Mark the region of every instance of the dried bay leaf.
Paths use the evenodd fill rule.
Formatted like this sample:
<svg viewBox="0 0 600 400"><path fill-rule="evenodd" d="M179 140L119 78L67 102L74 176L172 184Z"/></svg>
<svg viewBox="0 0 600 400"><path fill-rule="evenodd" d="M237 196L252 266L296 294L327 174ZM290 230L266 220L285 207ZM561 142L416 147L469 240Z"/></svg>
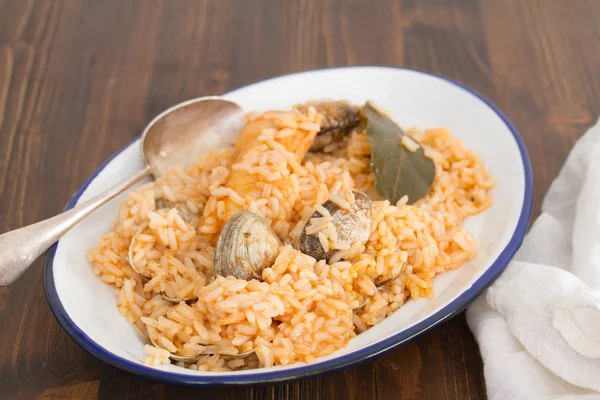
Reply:
<svg viewBox="0 0 600 400"><path fill-rule="evenodd" d="M408 204L414 203L427 195L431 188L435 175L435 164L433 160L425 155L423 147L415 140L411 138L418 146L412 151L408 149L401 143L401 139L405 134L395 122L383 114L368 101L363 108L364 116L368 119L367 133L371 146L371 168L374 175L377 192L384 199L389 200L391 204L395 204L406 194L408 198Z"/></svg>

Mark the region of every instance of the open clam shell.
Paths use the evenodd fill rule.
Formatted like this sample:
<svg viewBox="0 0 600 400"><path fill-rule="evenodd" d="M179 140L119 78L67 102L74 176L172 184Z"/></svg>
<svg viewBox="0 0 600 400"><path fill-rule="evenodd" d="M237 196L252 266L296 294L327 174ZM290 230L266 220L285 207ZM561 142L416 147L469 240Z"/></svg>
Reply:
<svg viewBox="0 0 600 400"><path fill-rule="evenodd" d="M155 199L156 210L176 208L179 214L185 222L189 224L197 215L188 208L188 206L182 203L173 203L163 198Z"/></svg>
<svg viewBox="0 0 600 400"><path fill-rule="evenodd" d="M354 105L347 101L323 100L318 101L314 101L301 104L295 107L301 112L306 113L311 105L321 116L321 128L310 149L312 151L321 151L330 143L340 140L361 122L361 107Z"/></svg>
<svg viewBox="0 0 600 400"><path fill-rule="evenodd" d="M147 227L142 227L136 234L132 239L129 247L128 254L128 258L129 264L134 271L143 279L147 281L151 280L153 278L145 272L142 272L135 262L134 257L133 251L134 245L136 239L143 231ZM166 300L173 303L178 303L182 301L187 302L192 302L197 300L197 297L190 297L178 298L170 297L164 293L161 293L161 296Z"/></svg>
<svg viewBox="0 0 600 400"><path fill-rule="evenodd" d="M395 279L399 277L401 273L400 273L395 276L378 282L375 282L375 286L378 288L383 286L394 281ZM367 301L365 297L362 303L361 303L356 307L352 310L355 312L360 311L365 305Z"/></svg>
<svg viewBox="0 0 600 400"><path fill-rule="evenodd" d="M134 245L137 239L143 232L146 227L141 227L137 232L132 239L128 251L128 260L129 264L134 271L143 279L147 281L151 280L152 276L148 275L146 272L141 270L135 261L134 252ZM197 300L197 297L193 297L175 298L167 296L164 292L161 294L164 299L173 303L178 303L182 301L187 302L192 302Z"/></svg>
<svg viewBox="0 0 600 400"><path fill-rule="evenodd" d="M369 238L371 231L371 202L366 194L355 191L353 192L355 199L354 204L348 209L343 209L331 200L327 201L321 205L328 211L331 216L331 222L334 226L337 233L337 243L347 246L351 246L358 242L362 244L366 243ZM338 250L334 248L327 251L323 248L318 235L306 233L310 222L310 218L302 233L299 238L297 246L302 253L312 256L317 260L329 260ZM322 216L319 211L315 211L311 218L318 218Z"/></svg>
<svg viewBox="0 0 600 400"><path fill-rule="evenodd" d="M282 242L265 220L256 214L246 211L242 211L229 219L224 226L219 236L215 250L214 269L216 275L226 276L233 276L239 279L249 280L254 279L261 279L263 269L272 266L279 252Z"/></svg>
<svg viewBox="0 0 600 400"><path fill-rule="evenodd" d="M141 277L146 280L150 280L151 276L141 270L136 264L134 254L134 250L135 244L140 235L148 226L142 226L135 234L132 238L128 250L128 260L129 264L134 271Z"/></svg>
<svg viewBox="0 0 600 400"><path fill-rule="evenodd" d="M401 275L401 272L394 276L386 279L374 282L376 287L381 287L387 284L392 282L396 279Z"/></svg>
<svg viewBox="0 0 600 400"><path fill-rule="evenodd" d="M214 353L206 352L208 353L192 354L187 355L177 354L170 354L169 357L172 361L177 362L192 363L196 361L202 357L206 355L213 355L219 353ZM254 353L254 349L247 352L233 355L218 354L224 357L232 358L237 359L244 358ZM165 349L159 345L153 338L149 337L151 344L155 347L161 349Z"/></svg>
<svg viewBox="0 0 600 400"><path fill-rule="evenodd" d="M162 298L168 301L176 304L181 302L182 301L189 303L194 302L198 300L198 298L194 296L181 298L170 297L164 293L161 293Z"/></svg>
<svg viewBox="0 0 600 400"><path fill-rule="evenodd" d="M175 208L186 223L190 223L197 215L192 212L185 204L177 203L173 203L161 198L159 199L155 199L156 210ZM147 281L152 279L151 275L141 269L136 262L134 252L135 243L143 232L148 226L144 224L136 233L131 240L128 250L128 262L132 269L143 279ZM197 300L197 297L192 296L188 297L178 298L169 296L162 292L162 297L166 300L173 303L178 303L182 301L187 302L192 302Z"/></svg>

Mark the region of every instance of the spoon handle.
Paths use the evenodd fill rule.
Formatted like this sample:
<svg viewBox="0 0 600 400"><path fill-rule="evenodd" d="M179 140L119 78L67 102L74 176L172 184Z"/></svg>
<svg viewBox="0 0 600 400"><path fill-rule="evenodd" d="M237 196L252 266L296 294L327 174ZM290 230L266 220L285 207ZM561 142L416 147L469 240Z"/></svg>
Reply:
<svg viewBox="0 0 600 400"><path fill-rule="evenodd" d="M128 179L85 202L78 205L73 208L58 215L37 223L18 229L0 235L0 286L8 286L23 274L31 264L65 233L75 225L99 207L107 202L142 179L150 175L150 167L146 166L145 168Z"/></svg>

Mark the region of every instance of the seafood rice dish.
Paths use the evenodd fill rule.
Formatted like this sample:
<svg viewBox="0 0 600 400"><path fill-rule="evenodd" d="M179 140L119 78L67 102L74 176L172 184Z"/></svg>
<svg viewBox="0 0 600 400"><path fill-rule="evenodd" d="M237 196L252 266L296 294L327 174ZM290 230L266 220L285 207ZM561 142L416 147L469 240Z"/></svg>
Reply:
<svg viewBox="0 0 600 400"><path fill-rule="evenodd" d="M250 112L232 147L213 149L187 169L175 168L157 180L134 188L120 205L112 230L106 233L88 256L93 273L116 290L116 305L123 317L145 336L146 365L176 364L180 367L205 371L228 371L313 362L346 346L350 340L386 318L412 299L433 298L433 280L437 274L457 269L477 254L477 239L462 227L464 220L492 206L491 191L496 183L478 156L444 128L403 130L373 101L359 106L345 101L319 100L297 105L290 110Z"/></svg>

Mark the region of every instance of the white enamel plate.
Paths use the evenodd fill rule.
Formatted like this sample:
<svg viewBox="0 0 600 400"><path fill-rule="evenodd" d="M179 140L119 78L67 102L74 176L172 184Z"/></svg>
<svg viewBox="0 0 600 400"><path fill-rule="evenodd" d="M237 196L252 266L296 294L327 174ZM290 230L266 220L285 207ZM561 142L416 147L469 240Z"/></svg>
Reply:
<svg viewBox="0 0 600 400"><path fill-rule="evenodd" d="M480 244L477 257L456 271L442 274L434 279L435 300L410 301L387 319L350 341L347 347L310 365L302 364L233 372L199 372L172 366L150 367L143 365L144 358L143 341L116 308L114 289L93 275L85 255L95 246L117 216L118 204L125 198L123 194L101 208L70 231L47 254L45 269L45 285L50 306L61 324L76 342L93 355L110 364L139 376L162 382L194 386L229 385L282 381L315 375L369 360L403 344L462 311L486 287L500 274L520 245L527 227L531 210L533 184L530 163L522 140L513 126L491 103L461 84L439 77L411 70L379 67L351 67L313 71L279 77L255 84L228 93L223 96L240 104L245 110L286 109L297 103L316 98L346 99L358 105L370 99L391 112L392 118L405 127L447 127L471 149L478 153L499 183L493 190L494 205L480 215L467 219L464 227L474 233ZM140 141L136 140L117 153L96 171L84 184L69 203L67 209L101 192L142 168Z"/></svg>

